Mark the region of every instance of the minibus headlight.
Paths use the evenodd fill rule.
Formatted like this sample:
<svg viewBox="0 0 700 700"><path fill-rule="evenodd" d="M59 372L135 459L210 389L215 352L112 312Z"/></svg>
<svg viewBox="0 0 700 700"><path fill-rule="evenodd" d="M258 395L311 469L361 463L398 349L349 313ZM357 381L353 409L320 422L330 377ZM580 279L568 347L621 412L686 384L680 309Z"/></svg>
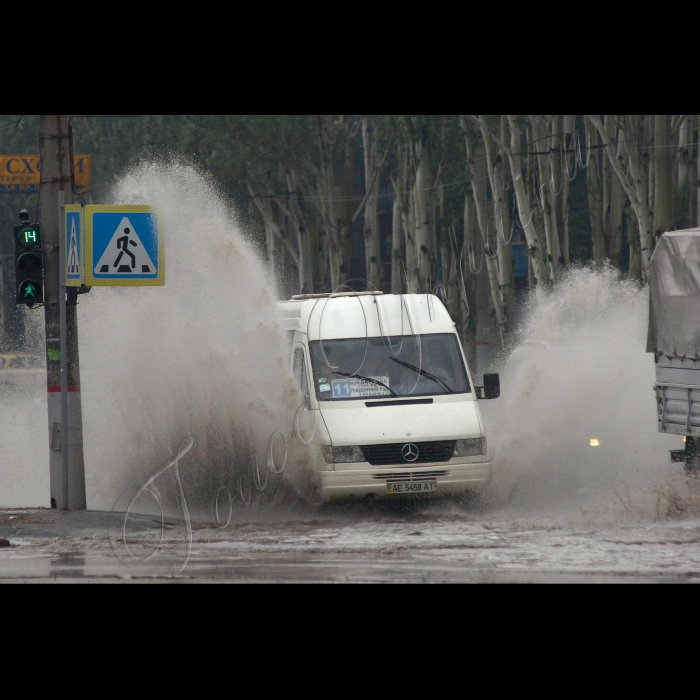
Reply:
<svg viewBox="0 0 700 700"><path fill-rule="evenodd" d="M487 453L486 437L476 438L457 440L454 448L453 457L461 457L481 455Z"/></svg>
<svg viewBox="0 0 700 700"><path fill-rule="evenodd" d="M322 450L326 463L343 463L364 462L365 459L361 449L359 446L347 446L339 447L323 446Z"/></svg>

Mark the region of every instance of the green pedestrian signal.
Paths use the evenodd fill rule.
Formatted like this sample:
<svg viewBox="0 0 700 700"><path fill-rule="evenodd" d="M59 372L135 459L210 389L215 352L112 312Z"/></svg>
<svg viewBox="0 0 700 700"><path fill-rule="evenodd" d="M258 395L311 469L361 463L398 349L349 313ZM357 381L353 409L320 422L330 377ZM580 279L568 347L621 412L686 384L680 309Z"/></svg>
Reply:
<svg viewBox="0 0 700 700"><path fill-rule="evenodd" d="M39 288L31 281L24 281L20 286L20 295L22 299L29 302L33 302L37 301L39 293Z"/></svg>
<svg viewBox="0 0 700 700"><path fill-rule="evenodd" d="M27 211L23 209L19 216L23 223L14 227L15 249L16 297L16 302L30 306L43 302L43 254L41 242L41 230L39 224L29 224Z"/></svg>

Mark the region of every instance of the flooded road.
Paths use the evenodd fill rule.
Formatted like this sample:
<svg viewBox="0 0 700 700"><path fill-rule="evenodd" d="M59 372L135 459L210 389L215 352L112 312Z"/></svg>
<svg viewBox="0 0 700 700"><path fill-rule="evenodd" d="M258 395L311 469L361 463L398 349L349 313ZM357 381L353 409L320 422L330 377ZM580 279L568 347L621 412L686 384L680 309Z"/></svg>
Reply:
<svg viewBox="0 0 700 700"><path fill-rule="evenodd" d="M183 571L179 572L186 560L186 529L173 520L166 521L162 544L159 549L160 521L140 516L130 522L127 538L135 557L151 559L139 562L124 556L128 566L118 560L109 543L107 513L61 513L49 510L0 511L0 536L9 540L11 546L0 547L0 581L68 581L355 582L700 582L700 517L607 526L566 525L540 516L517 518L478 506L452 503L402 508L387 506L369 511L362 508L321 508L291 517L280 514L274 518L237 522L222 530L202 521L193 521L191 554Z"/></svg>
<svg viewBox="0 0 700 700"><path fill-rule="evenodd" d="M554 288L531 296L518 335L516 352L491 359L502 376L500 399L479 402L492 461L492 483L482 500L313 508L315 473L298 453L316 428L295 423L302 398L290 375L288 339L274 321L275 283L210 184L186 168L144 166L122 181L111 202L149 202L160 209L169 237L168 288L95 290L79 303L84 456L88 512L62 513L48 509L17 509L50 504L45 380L14 391L0 389L0 539L0 581L425 582L700 581L700 490L669 457L669 450L683 449L682 437L658 433L653 356L645 352L648 302L647 292L610 269L574 270ZM110 530L109 510L178 452L178 445L191 437L194 446L177 469L166 471L147 493L160 499L167 514L164 528L154 516L135 516L126 526L126 545L112 546L122 529L117 517ZM214 526L210 506L224 487L237 498L231 523L221 530ZM204 270L222 284L216 300L191 270ZM26 315L35 325L34 352L43 356L43 323L39 315ZM191 528L177 514L182 499L192 515Z"/></svg>

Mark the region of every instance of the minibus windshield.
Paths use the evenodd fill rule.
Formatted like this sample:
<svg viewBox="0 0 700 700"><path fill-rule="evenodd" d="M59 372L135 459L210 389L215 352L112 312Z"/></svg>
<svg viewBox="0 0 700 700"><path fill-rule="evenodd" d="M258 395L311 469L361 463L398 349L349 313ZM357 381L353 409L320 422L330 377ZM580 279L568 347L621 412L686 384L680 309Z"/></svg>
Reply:
<svg viewBox="0 0 700 700"><path fill-rule="evenodd" d="M346 400L382 397L408 397L472 392L456 336L455 334L439 334L323 340L310 342L310 349L316 393L319 400Z"/></svg>

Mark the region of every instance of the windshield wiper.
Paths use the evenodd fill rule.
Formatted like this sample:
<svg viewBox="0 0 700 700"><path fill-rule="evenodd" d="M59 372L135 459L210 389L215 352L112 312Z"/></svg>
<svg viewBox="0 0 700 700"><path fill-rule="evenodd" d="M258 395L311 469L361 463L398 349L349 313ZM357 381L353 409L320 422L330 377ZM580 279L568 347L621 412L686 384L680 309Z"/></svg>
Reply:
<svg viewBox="0 0 700 700"><path fill-rule="evenodd" d="M334 373L338 375L350 378L355 378L379 385L387 389L392 396L397 397L397 394L393 391L384 383L378 380L368 377L356 374L350 374L348 373L335 371Z"/></svg>
<svg viewBox="0 0 700 700"><path fill-rule="evenodd" d="M450 393L455 393L453 389L448 386L443 380L421 368L419 368L411 364L392 356L388 358L396 362L413 370L429 379L433 380L441 385Z"/></svg>

